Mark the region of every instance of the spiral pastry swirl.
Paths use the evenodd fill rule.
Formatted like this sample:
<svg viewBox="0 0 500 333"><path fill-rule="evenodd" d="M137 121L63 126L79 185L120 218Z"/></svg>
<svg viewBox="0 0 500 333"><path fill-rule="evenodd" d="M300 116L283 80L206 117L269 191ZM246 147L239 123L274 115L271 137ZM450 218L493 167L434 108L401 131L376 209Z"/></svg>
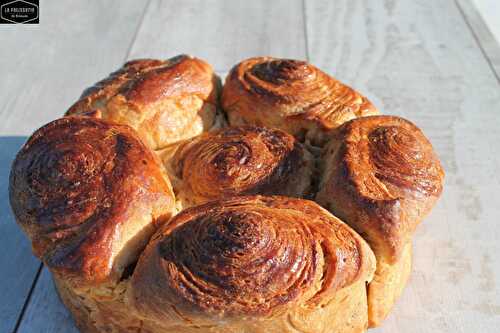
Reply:
<svg viewBox="0 0 500 333"><path fill-rule="evenodd" d="M367 234L369 239L378 244L377 248L394 258L398 256L418 223L430 210L441 193L444 176L443 170L430 142L415 125L404 119L392 116L373 116L353 120L343 125L333 139L325 148L323 159L323 176L317 198L318 202L331 209L335 214L354 226L360 233Z"/></svg>
<svg viewBox="0 0 500 333"><path fill-rule="evenodd" d="M227 113L231 125L252 124L279 128L301 139L307 140L316 145L322 145L327 138L332 129L351 119L362 116L378 114L377 110L367 99L351 88L338 81L309 63L303 61L265 57L258 57L244 60L233 68L227 78L222 92L222 106Z"/></svg>
<svg viewBox="0 0 500 333"><path fill-rule="evenodd" d="M293 304L313 307L327 304L336 292L358 281L369 281L374 269L374 257L368 246L354 231L312 201L282 197L248 196L213 202L184 210L155 235L140 259L131 281L131 299L135 308L146 316L155 316L155 320L166 322L173 317L187 318L194 323L209 319L211 314L216 319L222 317L261 316L276 316L287 311Z"/></svg>
<svg viewBox="0 0 500 333"><path fill-rule="evenodd" d="M216 107L220 86L220 80L214 73L211 66L203 60L184 55L180 55L167 60L145 59L140 59L127 62L118 70L112 73L108 77L85 90L79 100L67 111L66 115L87 115L111 120L115 122L128 125L137 130L141 138L153 149L160 149L172 144L197 135L219 124L223 120Z"/></svg>
<svg viewBox="0 0 500 333"><path fill-rule="evenodd" d="M81 117L66 117L52 122L36 131L19 152L13 164L10 177L10 200L17 221L32 239L34 252L54 272L74 279L83 285L114 281L119 277L126 265L136 259L145 244L158 225L171 216L175 201L169 181L156 156L140 140L133 130L126 126L112 124L100 119Z"/></svg>
<svg viewBox="0 0 500 333"><path fill-rule="evenodd" d="M63 117L37 130L18 153L11 169L9 188L10 202L17 222L30 238L34 252L52 272L58 293L82 332L285 333L358 333L381 324L404 289L411 271L412 250L411 237L416 227L435 204L442 191L444 172L430 142L415 125L399 117L382 116L367 98L305 61L266 57L250 58L236 65L228 75L220 97L221 83L209 64L199 59L183 55L166 60L142 59L131 61L88 89Z"/></svg>
<svg viewBox="0 0 500 333"><path fill-rule="evenodd" d="M180 146L176 153L172 164L175 171L175 178L180 179L180 186L174 186L177 190L177 199L183 201L183 207L211 200L224 198L236 195L255 194L278 194L299 197L306 195L310 190L313 167L312 155L290 135L279 130L248 126L226 128L213 132L205 133Z"/></svg>

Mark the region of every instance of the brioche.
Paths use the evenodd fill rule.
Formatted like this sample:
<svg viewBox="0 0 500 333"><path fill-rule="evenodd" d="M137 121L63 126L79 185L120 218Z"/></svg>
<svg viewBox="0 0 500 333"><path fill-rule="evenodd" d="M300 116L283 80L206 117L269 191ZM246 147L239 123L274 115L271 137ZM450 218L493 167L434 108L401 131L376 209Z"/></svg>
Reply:
<svg viewBox="0 0 500 333"><path fill-rule="evenodd" d="M346 225L313 202L294 198L251 196L218 201L184 210L155 235L141 257L131 280L129 300L141 317L152 320L155 332L198 332L202 330L221 333L252 332L258 333L307 331L312 332L363 332L367 324L365 284L371 279L375 266L373 253L363 239Z"/></svg>
<svg viewBox="0 0 500 333"><path fill-rule="evenodd" d="M306 62L266 57L246 59L232 69L225 82L219 107L220 81L206 62L189 56L180 56L165 60L144 59L131 61L86 91L64 116L36 130L17 155L11 169L9 188L10 202L17 222L31 240L34 254L51 270L59 296L71 313L80 332L159 333L180 332L247 333L300 332L323 333L360 333L381 324L401 294L411 273L412 234L440 197L445 175L431 144L419 128L404 118L378 115L378 110L362 95Z"/></svg>
<svg viewBox="0 0 500 333"><path fill-rule="evenodd" d="M122 68L112 73L108 77L85 90L79 100L67 110L66 115L85 115L104 118L115 122L133 127L146 144L154 150L161 149L197 135L214 127L218 127L224 121L217 108L217 103L220 87L220 80L214 73L211 66L202 60L185 55L181 55L167 60L143 59L130 61L124 64Z"/></svg>
<svg viewBox="0 0 500 333"><path fill-rule="evenodd" d="M239 195L257 194L274 195L285 195L295 197L305 197L311 195L312 178L315 167L312 154L292 136L279 130L252 126L230 127L219 130L205 133L181 144L172 158L168 155L165 161L173 182L179 206L183 208L213 200Z"/></svg>
<svg viewBox="0 0 500 333"><path fill-rule="evenodd" d="M53 273L64 278L75 288L82 289L112 285L117 283L128 265L134 262L157 227L169 219L174 214L175 200L170 182L156 155L142 143L135 131L129 127L110 123L100 119L84 117L65 117L49 123L35 132L19 152L12 166L10 178L10 201L17 222L32 240L33 251L49 268Z"/></svg>
<svg viewBox="0 0 500 333"><path fill-rule="evenodd" d="M378 114L378 111L367 98L305 61L267 57L257 57L244 60L232 68L223 87L221 102L231 125L240 125L247 124L277 128L281 129L295 136L300 140L319 146L323 145L327 140L331 131L343 123L351 119L362 116Z"/></svg>
<svg viewBox="0 0 500 333"><path fill-rule="evenodd" d="M346 123L340 127L323 152L322 169L319 192L316 197L316 201L349 224L367 240L374 251L377 258L378 267L373 284L369 285L370 326L377 326L386 317L403 288L409 275L411 264L411 237L416 227L429 212L442 192L444 173L440 163L429 141L415 125L405 119L393 116L372 116L355 119Z"/></svg>

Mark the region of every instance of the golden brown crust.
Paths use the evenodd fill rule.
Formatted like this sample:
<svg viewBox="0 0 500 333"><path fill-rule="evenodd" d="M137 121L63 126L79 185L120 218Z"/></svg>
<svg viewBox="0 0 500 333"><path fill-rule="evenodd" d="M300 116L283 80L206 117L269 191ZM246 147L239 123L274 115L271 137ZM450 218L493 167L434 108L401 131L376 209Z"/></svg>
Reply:
<svg viewBox="0 0 500 333"><path fill-rule="evenodd" d="M311 189L311 178L314 167L313 157L294 137L280 130L249 126L231 127L203 134L181 145L172 159L171 168L174 174L172 178L177 180L174 184L178 200L182 200L182 206L185 207L205 202L210 200L221 199L236 195L260 194L269 195L285 195L297 197L302 197L308 194Z"/></svg>
<svg viewBox="0 0 500 333"><path fill-rule="evenodd" d="M215 333L326 332L361 333L369 326L377 326L384 319L403 290L411 269L411 234L441 194L444 173L430 143L416 126L399 117L373 115L379 111L363 96L306 62L266 57L246 59L231 70L223 90L222 103L233 127L212 131L226 124L217 107L220 82L208 63L185 55L167 60L142 59L129 62L108 77L87 89L62 119L57 120L36 131L19 153L12 167L9 189L11 204L18 223L31 238L34 251L54 274L59 293L83 332L101 332L188 333L207 331ZM313 197L363 236L372 249L355 231L312 201L283 197L243 196L256 194ZM172 178L179 208L217 200L184 210L165 224L175 211L176 201L169 178L157 156L161 157ZM319 162L320 184L315 178Z"/></svg>
<svg viewBox="0 0 500 333"><path fill-rule="evenodd" d="M303 332L326 333L336 332L349 333L358 333L365 332L367 327L367 302L365 281L360 281L335 293L332 298L318 308L306 307L295 307L283 315L266 318L262 317L238 318L231 320L219 320L217 324L193 322L189 317L178 317L176 321L156 321L149 318L141 317L130 308L126 300L119 294L112 298L100 299L91 298L75 294L71 288L56 278L55 280L58 292L62 300L75 319L76 325L82 333L114 332L119 333L197 333L201 332L220 333L239 333L243 332L260 333L292 333ZM175 312L180 316L183 315L179 312Z"/></svg>
<svg viewBox="0 0 500 333"><path fill-rule="evenodd" d="M353 120L343 125L325 148L323 159L323 173L317 201L347 222L368 239L376 254L386 256L395 261L408 241L416 226L430 210L441 193L444 176L444 172L431 144L420 130L410 122L401 118L392 116L373 116Z"/></svg>
<svg viewBox="0 0 500 333"><path fill-rule="evenodd" d="M86 89L79 100L67 111L66 115L82 114L95 116L95 111L99 110L102 117L119 123L128 125L136 129L143 140L153 149L159 149L181 140L189 138L215 126L220 119L217 119L217 102L221 80L213 73L211 66L202 60L185 55L181 55L167 60L142 59L126 62L123 67L113 73L107 78Z"/></svg>
<svg viewBox="0 0 500 333"><path fill-rule="evenodd" d="M9 189L11 204L17 221L31 238L34 252L54 272L83 286L118 280L126 265L137 257L156 227L171 216L175 201L170 183L156 156L143 144L134 131L127 126L113 124L103 120L84 117L65 117L52 122L36 131L19 152L12 166Z"/></svg>
<svg viewBox="0 0 500 333"><path fill-rule="evenodd" d="M123 333L163 333L163 331L145 329L143 320L132 314L130 309L125 302L124 298L127 285L127 281L121 282L106 294L104 298L90 292L75 292L75 289L63 279L54 276L54 281L57 293L64 304L71 313L78 329L82 333L100 333L104 332Z"/></svg>
<svg viewBox="0 0 500 333"><path fill-rule="evenodd" d="M400 258L394 263L388 261L382 257L377 257L377 269L373 279L368 286L368 309L369 327L378 327L389 314L395 303L402 293L411 273L412 263L412 243L408 242L403 249Z"/></svg>
<svg viewBox="0 0 500 333"><path fill-rule="evenodd" d="M141 257L132 277L129 298L136 310L143 316L167 324L186 317L193 324L199 322L216 324L221 320L278 316L292 308L312 307L319 308L333 298L336 292L358 282L370 281L375 265L373 254L363 239L347 226L312 201L282 197L248 196L213 202L185 210L172 219L170 223L157 232Z"/></svg>
<svg viewBox="0 0 500 333"><path fill-rule="evenodd" d="M226 79L222 94L222 107L227 113L231 125L249 124L279 128L301 139L306 139L316 145L322 145L327 138L332 129L351 119L362 116L378 114L378 110L371 104L369 100L351 88L338 81L314 66L303 61L265 57L258 57L245 60L235 66Z"/></svg>

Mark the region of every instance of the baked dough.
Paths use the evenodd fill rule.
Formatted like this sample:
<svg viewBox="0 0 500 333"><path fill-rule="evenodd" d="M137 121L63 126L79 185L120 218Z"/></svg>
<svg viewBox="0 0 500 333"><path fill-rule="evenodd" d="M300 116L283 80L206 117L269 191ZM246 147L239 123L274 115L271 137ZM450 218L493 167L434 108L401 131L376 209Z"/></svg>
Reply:
<svg viewBox="0 0 500 333"><path fill-rule="evenodd" d="M363 116L378 114L378 111L367 98L305 61L267 57L257 57L245 60L236 65L230 72L223 87L221 103L226 112L231 125L239 125L248 124L279 128L295 136L300 140L316 146L322 146L328 138L331 131L346 121Z"/></svg>
<svg viewBox="0 0 500 333"><path fill-rule="evenodd" d="M378 326L389 312L407 280L411 265L411 237L416 227L429 212L442 192L444 173L440 163L429 141L415 125L405 119L393 116L373 116L355 119L342 125L325 148L322 159L322 173L319 192L316 197L317 202L350 225L367 240L377 257L378 267L373 284L369 286L370 326Z"/></svg>
<svg viewBox="0 0 500 333"><path fill-rule="evenodd" d="M64 116L35 131L18 154L12 166L9 188L10 202L17 222L32 241L33 251L53 273L58 292L82 332L157 333L177 332L250 333L359 333L382 322L400 295L410 275L413 231L435 204L442 191L444 173L429 141L413 123L395 116L370 116L379 112L366 98L306 62L265 57L247 59L233 68L223 89L222 104L232 127L227 124L218 102L220 82L208 64L190 56L179 56L165 61L148 59L132 61L86 91ZM322 206L303 198L314 198Z"/></svg>
<svg viewBox="0 0 500 333"><path fill-rule="evenodd" d="M176 151L172 159L168 153L164 158L172 180L179 207L183 208L213 200L226 198L237 195L259 194L270 195L285 195L295 197L306 197L311 195L312 187L312 178L315 171L315 166L312 154L291 135L279 130L252 126L230 127L219 130L205 133L181 144Z"/></svg>
<svg viewBox="0 0 500 333"><path fill-rule="evenodd" d="M142 143L134 130L127 126L113 124L100 119L85 117L65 117L49 123L35 132L19 152L13 164L10 179L10 201L17 222L32 240L33 251L55 275L59 276L76 289L103 288L117 283L128 266L135 262L149 239L159 225L167 221L174 214L175 200L170 182L156 155Z"/></svg>
<svg viewBox="0 0 500 333"><path fill-rule="evenodd" d="M284 197L249 196L217 201L184 210L155 235L141 257L132 277L128 299L141 318L148 319L144 327L152 327L154 332L174 332L253 333L339 332L348 333L365 331L367 325L366 282L371 280L375 267L374 255L364 240L345 224L311 201Z"/></svg>
<svg viewBox="0 0 500 333"><path fill-rule="evenodd" d="M154 150L161 149L197 135L204 131L219 127L224 120L217 107L217 102L221 84L219 78L215 75L211 66L203 60L185 55L181 55L167 60L143 59L130 61L124 64L122 68L112 73L105 79L86 89L79 100L67 111L66 115L85 115L104 118L115 122L133 127L146 144Z"/></svg>

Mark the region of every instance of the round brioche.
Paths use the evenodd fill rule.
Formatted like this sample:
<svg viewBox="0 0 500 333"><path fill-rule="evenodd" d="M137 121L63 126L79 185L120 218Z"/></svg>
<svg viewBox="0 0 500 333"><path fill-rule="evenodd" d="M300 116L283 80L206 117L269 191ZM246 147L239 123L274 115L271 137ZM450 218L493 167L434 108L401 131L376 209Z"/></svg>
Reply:
<svg viewBox="0 0 500 333"><path fill-rule="evenodd" d="M320 188L316 198L319 203L350 223L373 243L377 243L377 249L392 258L396 259L418 224L431 209L441 193L444 176L443 170L430 142L416 126L403 118L392 116L373 116L353 120L343 125L325 148L323 155Z"/></svg>
<svg viewBox="0 0 500 333"><path fill-rule="evenodd" d="M241 196L186 209L175 217L155 235L141 257L132 277L129 292L129 301L141 317L153 322L157 332L198 332L201 328L214 332L295 332L304 330L318 332L361 332L367 324L365 283L371 280L375 266L374 255L363 239L346 225L312 201L283 197Z"/></svg>
<svg viewBox="0 0 500 333"><path fill-rule="evenodd" d="M279 128L297 137L302 141L307 141L315 145L323 145L328 139L330 132L343 123L357 117L378 114L378 110L371 104L369 100L351 88L343 84L314 66L304 61L266 57L257 57L245 60L236 65L230 72L223 87L221 103L226 112L231 125L249 124Z"/></svg>
<svg viewBox="0 0 500 333"><path fill-rule="evenodd" d="M369 116L379 112L366 98L306 62L266 57L247 59L233 68L223 89L222 103L232 127L227 127L218 104L219 83L210 66L197 58L181 56L166 60L133 60L85 92L63 117L35 131L18 154L12 166L9 188L11 205L18 223L32 240L33 250L53 274L58 292L82 332L159 333L175 332L254 333L292 332L359 333L381 323L401 293L411 271L412 233L441 195L444 173L437 157L423 133L409 121L394 116ZM313 198L318 204L300 198Z"/></svg>
<svg viewBox="0 0 500 333"><path fill-rule="evenodd" d="M284 195L296 197L304 197L311 194L311 184L314 167L313 156L292 136L280 130L249 126L242 127L230 127L203 134L185 142L179 146L173 158L167 158L167 163L176 193L176 197L183 208L208 201L238 195L258 194L277 195Z"/></svg>
<svg viewBox="0 0 500 333"><path fill-rule="evenodd" d="M10 200L16 220L32 240L34 253L47 265L52 272L70 281L75 288L87 288L116 283L121 277L127 266L135 261L156 228L170 218L174 211L175 201L170 182L156 155L142 143L134 130L127 126L118 125L99 119L84 117L65 117L49 123L35 132L18 153L12 167L10 177Z"/></svg>
<svg viewBox="0 0 500 333"><path fill-rule="evenodd" d="M107 78L86 89L79 100L67 111L67 115L82 114L106 119L133 127L148 146L156 150L197 135L214 127L218 127L223 118L217 109L217 103L220 87L220 79L215 75L211 66L203 60L183 55L166 60L144 59L129 61Z"/></svg>
<svg viewBox="0 0 500 333"><path fill-rule="evenodd" d="M393 116L372 116L352 120L341 126L325 148L322 159L322 174L319 191L316 196L316 201L348 223L367 240L377 256L377 270L374 281L369 287L369 306L370 326L378 326L387 315L402 291L411 271L411 237L416 227L429 212L436 202L442 191L444 172L431 144L421 131L413 124L405 119Z"/></svg>

